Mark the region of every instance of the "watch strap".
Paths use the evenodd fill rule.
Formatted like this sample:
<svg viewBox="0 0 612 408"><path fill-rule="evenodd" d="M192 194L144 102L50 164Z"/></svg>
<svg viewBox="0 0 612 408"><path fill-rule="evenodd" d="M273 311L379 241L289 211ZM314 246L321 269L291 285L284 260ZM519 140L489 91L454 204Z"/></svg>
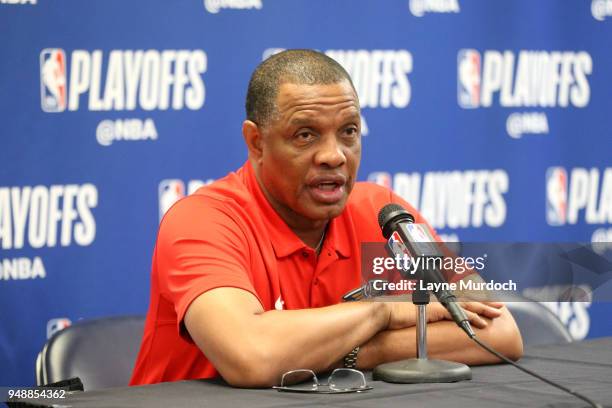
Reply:
<svg viewBox="0 0 612 408"><path fill-rule="evenodd" d="M344 358L344 368L348 368L355 369L357 364L357 359L360 348L361 347L357 346L347 354Z"/></svg>

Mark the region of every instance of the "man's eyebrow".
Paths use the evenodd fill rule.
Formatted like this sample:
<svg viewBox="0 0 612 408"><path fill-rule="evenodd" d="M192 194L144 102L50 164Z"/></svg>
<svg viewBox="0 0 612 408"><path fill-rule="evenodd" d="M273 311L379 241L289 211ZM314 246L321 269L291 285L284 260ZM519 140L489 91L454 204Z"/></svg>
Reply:
<svg viewBox="0 0 612 408"><path fill-rule="evenodd" d="M345 122L354 121L358 121L361 119L361 115L359 111L354 111L356 112L351 112L344 115L343 116L343 121Z"/></svg>
<svg viewBox="0 0 612 408"><path fill-rule="evenodd" d="M290 124L298 126L309 125L316 121L316 118L310 117L295 117L290 120Z"/></svg>
<svg viewBox="0 0 612 408"><path fill-rule="evenodd" d="M317 115L311 116L299 116L291 118L290 125L299 126L306 126L315 124L318 120ZM360 111L357 109L351 110L342 115L342 121L345 122L355 121L359 121L361 117Z"/></svg>

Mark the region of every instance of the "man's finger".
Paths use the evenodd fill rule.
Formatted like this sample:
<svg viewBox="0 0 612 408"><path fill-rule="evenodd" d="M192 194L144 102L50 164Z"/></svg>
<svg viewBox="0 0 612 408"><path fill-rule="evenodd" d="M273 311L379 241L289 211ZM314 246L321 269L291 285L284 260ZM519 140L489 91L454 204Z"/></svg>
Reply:
<svg viewBox="0 0 612 408"><path fill-rule="evenodd" d="M504 303L499 301L485 301L481 303L483 303L489 306L499 309L503 307L504 307Z"/></svg>
<svg viewBox="0 0 612 408"><path fill-rule="evenodd" d="M477 314L483 316L490 318L496 318L502 315L502 311L496 307L492 307L484 303L480 302L466 302L462 304L464 308Z"/></svg>
<svg viewBox="0 0 612 408"><path fill-rule="evenodd" d="M470 311L466 311L468 318L473 325L477 328L482 329L486 327L487 326L487 322L481 317L476 313Z"/></svg>

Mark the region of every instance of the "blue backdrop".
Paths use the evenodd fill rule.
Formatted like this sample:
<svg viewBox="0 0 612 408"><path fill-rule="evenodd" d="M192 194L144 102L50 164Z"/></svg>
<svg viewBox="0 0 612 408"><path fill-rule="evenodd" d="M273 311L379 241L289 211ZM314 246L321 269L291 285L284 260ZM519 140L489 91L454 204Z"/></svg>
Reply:
<svg viewBox="0 0 612 408"><path fill-rule="evenodd" d="M178 198L240 166L247 158L240 131L246 86L252 69L265 57L285 48L314 48L325 52L346 66L359 93L364 121L363 158L358 178L385 184L413 203L447 239L467 241L612 241L612 160L610 91L612 87L612 0L530 1L445 0L379 1L351 0L210 0L152 1L0 0L0 114L2 118L0 160L0 385L28 385L34 383L34 359L49 334L79 319L118 314L145 314L148 302L150 260L160 214ZM549 302L576 339L612 335L611 304L603 302Z"/></svg>

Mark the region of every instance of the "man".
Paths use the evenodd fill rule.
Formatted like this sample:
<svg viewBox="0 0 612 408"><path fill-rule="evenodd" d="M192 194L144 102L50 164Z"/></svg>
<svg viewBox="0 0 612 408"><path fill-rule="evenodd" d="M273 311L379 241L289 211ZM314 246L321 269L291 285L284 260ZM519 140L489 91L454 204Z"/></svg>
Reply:
<svg viewBox="0 0 612 408"><path fill-rule="evenodd" d="M221 375L229 384L241 387L267 387L278 383L283 372L305 367L319 372L346 365L368 370L381 363L415 356L415 307L407 302L355 302L338 304L343 294L361 284L360 242L383 241L376 219L379 209L390 202L402 203L421 222L425 222L410 205L383 187L355 182L361 155L360 112L358 98L347 72L337 63L319 52L292 49L273 56L258 66L249 83L246 104L247 117L242 129L248 152L248 161L241 169L173 205L161 223L153 260L151 301L143 341L131 383L138 384ZM495 358L475 347L437 302L428 306L429 352L434 357L476 364L496 362ZM463 304L479 335L511 358L518 359L522 352L521 337L512 318L503 304L473 302Z"/></svg>

